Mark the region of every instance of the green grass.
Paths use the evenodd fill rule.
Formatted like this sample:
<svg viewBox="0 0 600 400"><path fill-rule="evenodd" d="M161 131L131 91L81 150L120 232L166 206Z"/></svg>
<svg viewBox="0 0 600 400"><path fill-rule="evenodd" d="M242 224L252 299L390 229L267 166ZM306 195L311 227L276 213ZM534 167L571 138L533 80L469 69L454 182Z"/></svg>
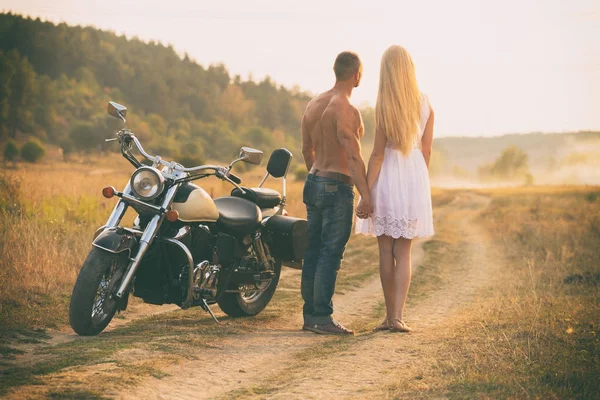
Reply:
<svg viewBox="0 0 600 400"><path fill-rule="evenodd" d="M47 399L60 400L72 399L85 400L95 400L110 399L95 391L76 389L65 389L63 390L55 390L49 391L46 395Z"/></svg>
<svg viewBox="0 0 600 400"><path fill-rule="evenodd" d="M3 358L8 359L14 359L15 355L19 355L24 354L23 350L16 349L8 346L0 345L0 354Z"/></svg>

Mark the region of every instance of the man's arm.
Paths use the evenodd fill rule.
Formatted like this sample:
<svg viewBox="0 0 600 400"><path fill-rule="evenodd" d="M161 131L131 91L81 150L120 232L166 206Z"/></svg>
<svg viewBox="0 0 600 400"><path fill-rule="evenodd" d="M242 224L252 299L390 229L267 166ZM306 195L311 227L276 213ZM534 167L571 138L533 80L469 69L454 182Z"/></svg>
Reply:
<svg viewBox="0 0 600 400"><path fill-rule="evenodd" d="M302 154L308 171L310 171L314 162L314 147L311 140L306 123L306 114L304 114L301 121L302 146Z"/></svg>
<svg viewBox="0 0 600 400"><path fill-rule="evenodd" d="M361 150L359 138L360 132L360 114L356 108L348 104L339 108L336 113L336 126L337 138L344 149L348 160L348 165L352 179L363 200L369 207L368 214L372 213L371 196L366 177L365 165L361 155Z"/></svg>

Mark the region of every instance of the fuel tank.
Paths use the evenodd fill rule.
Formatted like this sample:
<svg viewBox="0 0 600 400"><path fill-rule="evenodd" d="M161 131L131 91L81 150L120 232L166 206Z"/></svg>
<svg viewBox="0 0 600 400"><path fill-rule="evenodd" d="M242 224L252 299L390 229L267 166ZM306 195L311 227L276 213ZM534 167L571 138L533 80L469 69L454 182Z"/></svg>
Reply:
<svg viewBox="0 0 600 400"><path fill-rule="evenodd" d="M190 183L186 183L181 186L176 194L171 208L179 212L179 220L183 222L216 222L219 218L219 213L213 200L205 190L196 185Z"/></svg>

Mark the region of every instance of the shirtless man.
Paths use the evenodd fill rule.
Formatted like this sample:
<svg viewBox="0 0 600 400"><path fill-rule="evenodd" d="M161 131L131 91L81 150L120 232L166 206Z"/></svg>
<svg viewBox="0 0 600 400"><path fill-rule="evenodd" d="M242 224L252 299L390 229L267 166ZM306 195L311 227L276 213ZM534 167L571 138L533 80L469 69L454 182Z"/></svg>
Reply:
<svg viewBox="0 0 600 400"><path fill-rule="evenodd" d="M360 140L364 134L364 128L359 111L349 101L353 89L359 85L362 73L362 64L357 55L351 52L342 52L337 57L334 64L336 83L332 89L317 96L308 104L302 119L302 153L309 173L304 186L303 200L307 208L308 230L308 246L305 254L301 288L304 304L303 310L304 322L303 329L322 334L353 335L354 333L332 319L333 307L332 300L337 276L352 226L354 207L354 184L366 205L367 214L360 215L365 219L373 211L369 189L367 184L365 166L361 155Z"/></svg>

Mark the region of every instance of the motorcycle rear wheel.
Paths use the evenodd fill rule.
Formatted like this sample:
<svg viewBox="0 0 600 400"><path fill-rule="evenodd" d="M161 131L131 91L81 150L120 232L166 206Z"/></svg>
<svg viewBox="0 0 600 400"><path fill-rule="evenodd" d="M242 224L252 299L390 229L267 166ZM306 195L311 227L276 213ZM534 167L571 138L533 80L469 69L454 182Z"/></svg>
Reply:
<svg viewBox="0 0 600 400"><path fill-rule="evenodd" d="M69 315L70 325L76 333L82 336L91 336L96 335L103 331L112 319L119 306L118 299L112 297L122 277L128 261L126 253L114 254L94 247L90 252L81 269L73 289L70 304Z"/></svg>
<svg viewBox="0 0 600 400"><path fill-rule="evenodd" d="M268 282L268 286L261 291L250 291L239 293L224 293L217 302L222 311L226 314L232 317L246 317L256 315L263 311L271 300L275 292L280 277L281 269L281 263L277 261L274 268L275 276Z"/></svg>

